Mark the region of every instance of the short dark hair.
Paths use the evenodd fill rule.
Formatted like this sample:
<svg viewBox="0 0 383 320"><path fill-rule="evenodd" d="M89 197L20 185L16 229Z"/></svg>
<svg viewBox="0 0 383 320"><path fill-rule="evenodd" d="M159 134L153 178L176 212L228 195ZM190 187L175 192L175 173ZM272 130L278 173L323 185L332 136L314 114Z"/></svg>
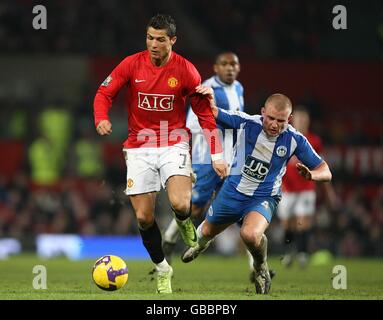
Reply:
<svg viewBox="0 0 383 320"><path fill-rule="evenodd" d="M216 55L215 62L215 64L218 64L220 59L221 59L223 55L232 55L236 57L239 63L239 59L238 57L234 52L230 51L224 51Z"/></svg>
<svg viewBox="0 0 383 320"><path fill-rule="evenodd" d="M147 26L147 30L150 26L151 27L155 29L166 29L167 31L167 35L171 38L175 36L176 34L176 24L174 19L169 15L161 14L157 14L151 18Z"/></svg>

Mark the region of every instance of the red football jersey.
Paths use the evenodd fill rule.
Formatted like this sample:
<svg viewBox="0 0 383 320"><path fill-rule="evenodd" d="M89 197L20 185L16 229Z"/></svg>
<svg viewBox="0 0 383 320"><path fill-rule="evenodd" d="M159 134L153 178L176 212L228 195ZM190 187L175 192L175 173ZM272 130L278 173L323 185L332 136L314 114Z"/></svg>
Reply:
<svg viewBox="0 0 383 320"><path fill-rule="evenodd" d="M294 155L289 161L286 168L286 173L283 178L282 187L282 192L299 192L306 191L315 190L315 182L307 180L300 175L296 167L296 165L299 161ZM319 154L322 152L322 143L320 137L312 133L308 132L305 136L316 152Z"/></svg>
<svg viewBox="0 0 383 320"><path fill-rule="evenodd" d="M158 67L151 62L149 52L145 50L125 58L112 72L99 87L94 100L94 115L96 128L101 120L109 120L108 113L114 98L122 87L126 85L126 105L128 112L128 137L124 144L125 148L152 147L160 147L173 145L181 141L189 141L190 132L186 125L186 113L185 98L189 96L192 109L198 117L201 128L209 130L205 136L210 142L212 154L222 153L222 147L219 139L215 120L212 113L208 99L201 95L195 93L195 87L201 83L201 77L193 64L173 51L169 60L164 66Z"/></svg>

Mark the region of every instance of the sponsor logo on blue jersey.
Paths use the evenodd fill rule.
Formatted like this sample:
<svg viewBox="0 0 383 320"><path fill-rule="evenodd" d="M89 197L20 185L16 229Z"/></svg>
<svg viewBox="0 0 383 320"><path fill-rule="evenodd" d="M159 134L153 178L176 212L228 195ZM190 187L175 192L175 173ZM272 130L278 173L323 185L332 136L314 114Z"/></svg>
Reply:
<svg viewBox="0 0 383 320"><path fill-rule="evenodd" d="M242 170L243 175L248 178L257 181L255 182L260 182L264 181L268 173L270 168L270 164L268 163L255 158L250 155L246 156L246 160Z"/></svg>

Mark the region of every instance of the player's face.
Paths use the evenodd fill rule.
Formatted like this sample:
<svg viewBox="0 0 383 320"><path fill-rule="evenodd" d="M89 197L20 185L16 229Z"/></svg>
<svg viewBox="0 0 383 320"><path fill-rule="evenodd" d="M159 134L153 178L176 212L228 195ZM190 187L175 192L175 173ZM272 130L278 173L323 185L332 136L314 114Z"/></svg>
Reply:
<svg viewBox="0 0 383 320"><path fill-rule="evenodd" d="M236 79L240 71L240 66L239 61L237 56L233 54L228 53L226 54L222 54L219 58L217 62L214 66L214 70L215 72L218 76L221 81L227 84L232 84Z"/></svg>
<svg viewBox="0 0 383 320"><path fill-rule="evenodd" d="M167 59L172 49L172 47L176 41L176 37L175 36L171 38L167 35L166 29L156 29L149 27L147 31L146 42L147 48L149 52L152 61L163 61Z"/></svg>
<svg viewBox="0 0 383 320"><path fill-rule="evenodd" d="M281 111L271 104L269 104L262 108L263 124L263 128L267 135L271 137L275 137L279 135L285 128L291 118L291 109L285 109Z"/></svg>

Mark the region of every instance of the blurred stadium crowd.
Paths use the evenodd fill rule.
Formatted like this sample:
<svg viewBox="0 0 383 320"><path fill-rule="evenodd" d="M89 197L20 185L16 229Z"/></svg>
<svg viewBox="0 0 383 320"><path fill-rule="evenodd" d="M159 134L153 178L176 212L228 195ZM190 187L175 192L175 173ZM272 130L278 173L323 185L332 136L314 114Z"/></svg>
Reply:
<svg viewBox="0 0 383 320"><path fill-rule="evenodd" d="M123 192L125 185L125 166L120 146L127 133L125 112L120 100L112 109L113 136L101 140L94 131L92 107L95 86L84 83L80 94L70 99L46 94L54 84L49 84L43 89L20 81L19 96L8 96L5 85L0 85L0 144L4 171L0 171L0 237L15 237L23 240L26 246L31 245L34 236L41 233L76 233L86 235L117 235L138 234L133 211L128 199ZM362 21L355 20L360 27L341 39L330 32L331 9L327 11L330 1L228 1L199 1L174 1L168 11L178 18L180 39L176 50L188 57L212 58L216 52L229 47L242 58L289 59L365 59L378 60L383 57L383 11L379 1L371 1ZM144 49L143 30L149 17L164 7L164 0L154 4L149 1L91 1L49 1L48 14L58 19L48 19L48 29L44 37L31 28L31 7L28 1L5 0L0 3L0 40L1 54L37 54L54 55L65 54L122 56ZM383 176L375 173L352 177L343 167L333 168L333 182L341 203L335 208L329 208L319 193L316 223L310 235L309 246L311 252L326 249L339 256L383 256ZM351 129L341 122L332 127L325 120L320 102L311 98L302 102L313 112L313 130L322 137L327 151L337 147L359 147L368 145L380 149L383 143L383 129L371 134L365 124L359 124L356 116ZM284 252L283 231L276 217L269 231L271 254ZM170 209L162 193L158 200L157 212L163 227L170 220ZM247 105L247 113L258 112L259 104ZM360 40L354 47L355 34Z"/></svg>

